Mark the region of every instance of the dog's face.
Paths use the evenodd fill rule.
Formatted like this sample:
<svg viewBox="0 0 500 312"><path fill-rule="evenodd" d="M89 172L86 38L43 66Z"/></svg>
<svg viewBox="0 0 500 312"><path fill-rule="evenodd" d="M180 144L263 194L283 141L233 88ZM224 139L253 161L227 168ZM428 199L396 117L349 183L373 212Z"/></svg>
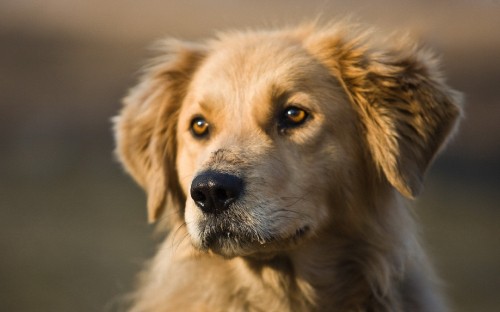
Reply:
<svg viewBox="0 0 500 312"><path fill-rule="evenodd" d="M340 209L350 209L351 199L373 190L374 184L391 185L409 198L418 192L425 169L452 129L459 110L454 103L458 98L432 71L431 60L421 55L408 55L408 51L371 52L367 47L342 37L338 32L299 31L239 34L219 38L202 46L172 44L181 47L150 69L141 83L125 100L125 108L117 122L118 152L127 169L148 192L150 219L156 219L167 202L178 209L180 222L185 222L194 246L226 256L267 256L303 243L330 223Z"/></svg>
<svg viewBox="0 0 500 312"><path fill-rule="evenodd" d="M236 41L216 47L194 75L180 111L177 129L177 169L183 192L189 194L185 208L185 220L195 246L207 248L227 256L266 252L294 244L309 235L330 218L329 195L334 187L345 178L343 170L354 166L349 149L356 149L356 116L338 82L323 65L294 42L278 41L271 37L259 42Z"/></svg>

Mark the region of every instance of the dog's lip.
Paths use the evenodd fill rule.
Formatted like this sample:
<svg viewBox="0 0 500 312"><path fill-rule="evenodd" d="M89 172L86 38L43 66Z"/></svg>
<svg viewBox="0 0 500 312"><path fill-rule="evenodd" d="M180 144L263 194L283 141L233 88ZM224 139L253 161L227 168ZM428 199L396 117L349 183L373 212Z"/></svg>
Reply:
<svg viewBox="0 0 500 312"><path fill-rule="evenodd" d="M311 229L309 225L305 225L296 229L291 235L285 236L269 236L264 238L260 237L251 237L243 233L236 233L230 230L222 230L215 232L213 232L209 235L205 235L202 240L201 249L216 251L220 250L222 246L226 244L233 245L238 245L239 249L245 249L245 253L258 253L264 251L268 247L272 247L271 249L279 248L283 244L297 243L309 233Z"/></svg>
<svg viewBox="0 0 500 312"><path fill-rule="evenodd" d="M296 229L295 232L288 236L284 237L271 237L268 241L268 243L279 242L291 242L295 243L299 241L307 235L310 231L310 227L309 225L305 225Z"/></svg>
<svg viewBox="0 0 500 312"><path fill-rule="evenodd" d="M310 230L310 226L309 228L308 224L297 229L295 233L291 239L298 239L304 237Z"/></svg>

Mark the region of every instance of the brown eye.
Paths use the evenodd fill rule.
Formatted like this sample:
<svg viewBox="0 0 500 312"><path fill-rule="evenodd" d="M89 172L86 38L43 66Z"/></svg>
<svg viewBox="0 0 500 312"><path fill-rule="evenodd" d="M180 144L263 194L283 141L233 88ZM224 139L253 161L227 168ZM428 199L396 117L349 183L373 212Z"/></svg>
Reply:
<svg viewBox="0 0 500 312"><path fill-rule="evenodd" d="M190 129L192 133L195 137L200 138L204 137L208 134L209 130L209 125L203 117L197 117L192 120Z"/></svg>
<svg viewBox="0 0 500 312"><path fill-rule="evenodd" d="M287 109L286 108L285 113L286 117L289 122L296 125L300 124L306 120L307 114L304 110L295 107L291 107Z"/></svg>
<svg viewBox="0 0 500 312"><path fill-rule="evenodd" d="M290 106L285 109L282 113L280 117L278 126L281 131L285 131L288 129L300 126L308 119L309 115L306 111L300 108L294 106Z"/></svg>

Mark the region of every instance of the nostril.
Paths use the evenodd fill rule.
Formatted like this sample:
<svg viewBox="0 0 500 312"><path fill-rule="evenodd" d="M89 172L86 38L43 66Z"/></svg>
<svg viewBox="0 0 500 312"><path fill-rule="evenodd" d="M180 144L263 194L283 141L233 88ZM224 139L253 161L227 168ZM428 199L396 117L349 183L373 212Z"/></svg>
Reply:
<svg viewBox="0 0 500 312"><path fill-rule="evenodd" d="M239 197L239 192L229 189L225 189L219 188L215 190L214 195L214 199L224 208L226 208L234 201Z"/></svg>
<svg viewBox="0 0 500 312"><path fill-rule="evenodd" d="M206 201L206 197L204 193L200 190L193 190L195 191L191 192L191 197L197 202L204 202Z"/></svg>

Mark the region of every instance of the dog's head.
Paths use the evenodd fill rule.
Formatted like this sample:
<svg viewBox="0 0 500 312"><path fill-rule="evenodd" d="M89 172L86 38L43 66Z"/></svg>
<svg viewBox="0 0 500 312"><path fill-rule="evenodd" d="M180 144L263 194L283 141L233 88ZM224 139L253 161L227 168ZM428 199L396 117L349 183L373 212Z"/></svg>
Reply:
<svg viewBox="0 0 500 312"><path fill-rule="evenodd" d="M185 222L194 246L228 256L267 254L290 248L310 238L334 219L339 209L348 209L353 198L366 196L376 188L394 188L410 199L419 192L425 170L454 128L460 112L458 95L446 86L436 69L435 61L425 52L408 44L387 48L371 43L360 35L348 35L344 27L336 26L322 29L307 27L285 31L236 33L224 35L204 44L196 45L175 41L166 42L163 56L147 69L140 83L124 100L124 108L116 120L117 152L126 169L148 193L149 221L155 221L162 213L175 222Z"/></svg>

